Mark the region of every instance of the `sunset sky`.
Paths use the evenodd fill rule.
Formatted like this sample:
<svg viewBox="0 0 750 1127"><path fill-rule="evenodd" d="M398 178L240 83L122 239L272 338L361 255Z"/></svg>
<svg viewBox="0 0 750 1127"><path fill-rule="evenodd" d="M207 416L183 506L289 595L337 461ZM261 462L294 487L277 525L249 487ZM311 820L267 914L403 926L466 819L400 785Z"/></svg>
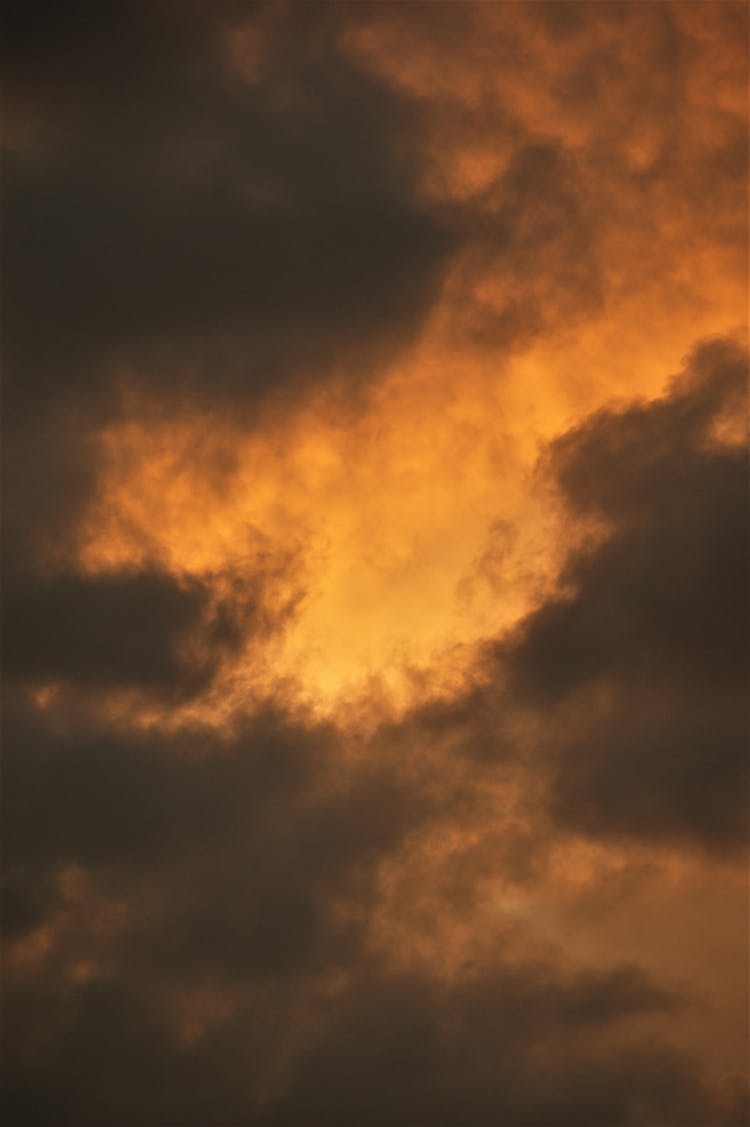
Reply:
<svg viewBox="0 0 750 1127"><path fill-rule="evenodd" d="M748 1018L748 467L746 437L748 284L748 5L730 2L227 2L223 0L19 1L6 6L2 27L3 671L4 1121L14 1127L741 1127L747 1123Z"/></svg>

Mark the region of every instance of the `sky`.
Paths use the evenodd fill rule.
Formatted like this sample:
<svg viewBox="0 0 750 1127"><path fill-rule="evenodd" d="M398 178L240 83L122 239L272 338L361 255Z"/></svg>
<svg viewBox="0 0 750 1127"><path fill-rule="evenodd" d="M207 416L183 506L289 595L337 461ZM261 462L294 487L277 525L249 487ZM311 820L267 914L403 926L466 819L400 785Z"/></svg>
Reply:
<svg viewBox="0 0 750 1127"><path fill-rule="evenodd" d="M0 48L3 94L3 955L5 1121L17 1127L741 1127L748 1124L747 669L748 5L730 2L240 2L44 2L6 6Z"/></svg>

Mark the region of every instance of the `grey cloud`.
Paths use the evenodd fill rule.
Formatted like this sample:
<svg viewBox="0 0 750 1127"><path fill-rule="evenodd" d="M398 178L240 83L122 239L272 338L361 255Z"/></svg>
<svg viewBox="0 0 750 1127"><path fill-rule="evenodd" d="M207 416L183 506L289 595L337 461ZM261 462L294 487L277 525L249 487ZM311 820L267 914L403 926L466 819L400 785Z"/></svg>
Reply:
<svg viewBox="0 0 750 1127"><path fill-rule="evenodd" d="M271 709L222 737L196 727L170 735L102 728L79 714L51 719L17 705L7 711L3 852L6 863L5 927L18 943L32 942L38 927L49 928L53 945L32 976L12 981L8 990L5 1107L14 1123L241 1124L506 1124L638 1124L644 1115L667 1124L705 1123L720 1107L687 1058L643 1038L642 1025L679 1016L681 998L631 964L594 970L508 957L501 938L491 961L467 968L453 985L426 970L388 971L368 950L368 926L378 898L378 865L401 849L411 832L470 817L470 807L441 800L424 771L399 770L392 755L343 764L339 732L324 726L302 726ZM178 1033L169 1001L202 990L230 990L235 1004L190 1042ZM318 987L330 975L340 984L322 1002ZM313 1023L300 1043L296 1026L301 1012ZM65 884L71 870L84 882L78 895ZM90 980L73 974L90 960L97 969Z"/></svg>
<svg viewBox="0 0 750 1127"><path fill-rule="evenodd" d="M662 1123L699 1123L711 1111L711 1097L690 1074L690 1062L653 1043L650 1058L643 1044L627 1034L618 1043L617 1026L631 1016L670 1011L675 1001L628 967L600 975L567 976L562 968L539 965L503 966L502 962L454 985L443 985L419 974L364 977L342 1006L325 1037L301 1063L289 1093L271 1122L292 1123L381 1125L386 1123L511 1125L635 1123L641 1114ZM610 1055L595 1044L598 1037L607 1041Z"/></svg>
<svg viewBox="0 0 750 1127"><path fill-rule="evenodd" d="M55 877L70 865L81 865L107 887L110 882L137 898L144 887L152 916L131 941L166 974L203 965L241 974L276 965L288 970L316 944L330 891L358 880L435 806L386 770L367 766L352 772L337 771L329 759L341 740L332 729L302 727L274 712L259 715L230 736L221 737L199 728L189 728L173 736L122 731L67 716L61 730L18 704L6 709L5 758L6 806L3 833L9 900L31 924L39 917L35 905L44 889L54 902ZM160 874L156 899L150 904L148 891L151 868ZM19 895L26 881L29 897Z"/></svg>
<svg viewBox="0 0 750 1127"><path fill-rule="evenodd" d="M710 431L725 410L742 411L747 368L744 353L731 343L717 340L696 348L681 379L661 401L601 413L554 443L549 462L572 509L606 521L609 528L600 543L573 553L561 575L561 587L573 593L548 600L530 616L503 653L507 656L511 694L548 711L548 735L543 742L554 772L553 804L565 823L596 833L685 838L720 847L735 845L746 834L748 613L746 571L748 556L748 468L745 448L713 442Z"/></svg>
<svg viewBox="0 0 750 1127"><path fill-rule="evenodd" d="M83 105L60 124L60 135L45 133L7 156L4 180L6 214L12 218L5 238L6 343L11 405L31 403L64 393L104 394L113 371L124 366L153 394L244 400L310 372L324 375L344 363L361 378L372 374L378 356L409 336L433 296L449 244L447 233L416 199L413 141L419 111L351 67L338 55L323 9L311 14L307 31L292 24L280 42L272 42L272 81L251 85L230 74L219 50L220 35L231 25L231 6L188 6L188 35L171 5L157 5L155 14L135 4L124 20L114 5L106 18L87 11L62 19L50 9L36 14L42 27L51 18L66 34L46 53L39 28L23 41L16 68L53 122L69 88L83 86ZM167 42L166 62L159 60L159 45Z"/></svg>
<svg viewBox="0 0 750 1127"><path fill-rule="evenodd" d="M189 404L256 425L260 401L295 399L313 382L336 375L351 389L361 388L412 338L437 292L454 240L446 224L418 198L420 108L351 66L341 55L325 5L266 29L268 67L255 84L230 70L222 40L231 28L254 19L256 7L236 4L93 4L9 6L4 37L6 104L29 128L4 158L4 520L21 570L32 570L40 556L69 548L100 471L95 435L120 416L123 379L168 415Z"/></svg>
<svg viewBox="0 0 750 1127"><path fill-rule="evenodd" d="M3 628L4 666L6 677L106 687L149 687L193 691L210 677L221 650L204 656L196 653L202 625L209 612L210 591L199 581L179 583L164 573L144 571L95 577L64 575L29 586L6 600Z"/></svg>

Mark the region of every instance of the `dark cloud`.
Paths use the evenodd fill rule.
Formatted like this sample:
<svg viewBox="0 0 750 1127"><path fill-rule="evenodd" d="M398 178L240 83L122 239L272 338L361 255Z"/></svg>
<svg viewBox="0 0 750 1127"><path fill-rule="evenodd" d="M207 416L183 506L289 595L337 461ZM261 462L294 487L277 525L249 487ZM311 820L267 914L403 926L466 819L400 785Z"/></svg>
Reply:
<svg viewBox="0 0 750 1127"><path fill-rule="evenodd" d="M279 559L261 550L234 571L204 573L203 577L176 576L155 562L94 574L83 573L60 561L43 568L36 564L40 541L50 552L54 547L55 518L39 530L11 512L6 522L7 540L3 545L2 640L3 667L7 683L24 687L55 686L78 692L99 694L134 690L172 699L176 703L207 689L224 663L244 648L250 662L256 647L287 627L302 594L293 558Z"/></svg>
<svg viewBox="0 0 750 1127"><path fill-rule="evenodd" d="M171 736L146 730L140 734L75 719L51 725L21 705L6 708L4 771L7 791L13 797L6 810L3 838L13 904L22 875L49 891L53 877L72 864L121 882L137 896L147 885L152 865L160 876L142 947L166 974L195 965L249 971L255 962L286 965L306 956L326 902L325 887L336 886L362 864L386 854L429 806L422 795L406 790L402 780L374 767L337 773L330 759L339 741L333 730L301 727L271 713L257 717L229 738L193 727Z"/></svg>
<svg viewBox="0 0 750 1127"><path fill-rule="evenodd" d="M550 80L563 110L584 120L601 100L614 124L581 143L558 121L534 133L534 104L498 107L488 83L476 106L447 89L429 105L342 47L344 31L376 32L380 18L406 33L485 66L485 6L50 2L6 5L0 47L8 144L3 168L5 401L3 582L4 708L2 921L7 941L4 1118L17 1126L267 1127L602 1127L730 1127L749 1120L741 1089L716 1094L673 1033L694 1000L687 987L602 950L591 967L539 940L546 921L512 917L514 893L542 888L551 843L571 836L734 849L746 831L747 459L739 447L714 438L744 398L746 361L726 340L703 343L663 399L600 412L553 443L546 464L573 516L597 525L597 537L570 553L557 592L494 646L472 691L362 736L254 700L238 718L230 701L213 727L184 719L195 695L213 686L226 661L281 630L295 607L273 588L283 561L178 579L157 560L109 574L83 575L71 565L103 465L101 429L128 416L160 422L187 408L212 425L255 426L265 405L285 406L328 379L359 389L414 338L439 294L451 338L503 351L600 309L620 283L604 252L643 221L655 238L665 213L699 218L719 246L745 239L734 220L747 131L730 113L700 126L715 139L692 152L680 123L687 43L669 6L658 9L638 65L629 60L635 6L608 6L606 39ZM500 136L508 152L490 185L469 200L426 199L431 147L459 153L466 129L485 155ZM495 38L491 67L518 66L529 19L552 44L577 42L601 7L551 4L519 12ZM452 971L451 924L470 925L491 881L499 906L497 937ZM630 160L631 124L658 124L652 157ZM594 880L584 896L605 906L626 894ZM202 472L232 473L232 451L217 469L198 451ZM680 221L659 246L676 248L686 229ZM624 884L642 870L623 862Z"/></svg>
<svg viewBox="0 0 750 1127"><path fill-rule="evenodd" d="M119 687L194 688L209 677L217 656L196 654L199 633L209 612L210 591L198 581L179 583L164 573L140 571L136 573L86 577L65 574L18 592L15 598L6 596L3 630L5 676L46 682L69 681L79 685Z"/></svg>
<svg viewBox="0 0 750 1127"><path fill-rule="evenodd" d="M483 194L479 209L474 201L462 214L467 251L461 272L457 273L454 313L459 323L474 341L502 352L525 343L562 322L568 325L602 307L605 284L598 241L603 205L591 187L589 172L560 144L548 138L529 137L517 124L506 122L504 131L515 140L513 156L505 173ZM486 278L485 296L479 296L470 280L478 276Z"/></svg>
<svg viewBox="0 0 750 1127"><path fill-rule="evenodd" d="M3 841L5 867L4 924L7 936L24 946L41 926L55 932L54 953L39 975L12 982L7 1018L12 1034L6 1108L14 1122L212 1122L233 1114L254 1120L266 1081L262 1067L282 1055L293 1027L275 1029L277 997L304 993L317 973L334 968L345 973L358 954L370 908L375 867L425 815L428 804L390 772L366 764L347 771L333 757L340 739L332 729L297 726L279 713L267 712L225 738L195 727L170 736L150 730L118 732L112 724L97 725L69 713L62 726L18 705L6 709ZM196 1050L186 1049L162 1003L164 993L189 994L205 985L230 984L241 1011ZM89 958L107 965L103 978L70 990L67 979L72 963ZM257 1009L242 1002L248 988L273 995ZM100 1061L100 1077L90 1086L83 1078L95 1057ZM109 915L122 925L102 934L95 923Z"/></svg>
<svg viewBox="0 0 750 1127"><path fill-rule="evenodd" d="M253 81L231 68L228 35L261 14L250 4L76 4L9 5L3 39L5 96L12 137L3 172L4 520L23 569L73 541L78 518L95 490L101 463L95 435L120 415L124 385L170 414L187 404L255 423L258 403L335 375L359 388L413 335L438 288L452 240L443 222L421 204L417 196L419 108L352 67L341 56L325 5L280 22L267 10L257 29L265 54L264 70Z"/></svg>
<svg viewBox="0 0 750 1127"><path fill-rule="evenodd" d="M231 394L233 406L285 382L345 367L358 378L370 376L383 353L412 333L433 294L449 243L435 217L421 209L415 194L415 108L343 62L322 9L279 38L268 32L269 76L250 83L231 71L222 41L232 26L230 5L189 5L178 13L173 5L96 8L41 11L33 19L19 17L11 77L51 127L7 155L4 180L6 214L12 218L5 237L6 353L11 379L10 404L83 391L101 393L124 368L152 394L208 396L214 403Z"/></svg>
<svg viewBox="0 0 750 1127"><path fill-rule="evenodd" d="M157 0L153 4L133 3L127 11L115 3L96 4L95 0L72 0L63 10L51 0L42 0L30 10L20 2L5 5L2 20L2 47L3 81L15 103L43 127L50 118L58 124L95 117L116 103L127 113L141 114L148 105L158 114L157 96L168 92L173 81L214 48L217 32L242 7L217 0L209 12L205 5L188 0L181 8L181 18L176 21L171 3ZM123 92L129 84L134 96L128 107ZM248 4L245 11L252 15L253 6Z"/></svg>
<svg viewBox="0 0 750 1127"><path fill-rule="evenodd" d="M31 950L46 933L51 944L32 975L11 978L8 989L5 1106L13 1123L26 1124L353 1123L610 1124L719 1122L718 1105L688 1059L642 1036L642 1023L679 1017L681 999L632 964L588 971L567 966L554 957L518 959L499 936L495 953L447 983L428 969L390 971L368 948L369 926L378 903L380 866L422 828L460 823L464 807L440 798L427 776L373 746L366 758L343 759L340 734L328 726L302 726L271 710L223 735L192 726L171 734L95 722L81 714L43 714L18 704L6 709L3 838L5 869L4 925L13 951ZM184 1034L179 1009L197 995L198 1033ZM210 997L233 999L212 1016Z"/></svg>
<svg viewBox="0 0 750 1127"><path fill-rule="evenodd" d="M542 1000L533 1013L533 1033L516 1006L534 1000L537 983L526 967L440 994L433 982L416 977L370 976L337 998L320 1041L284 1072L289 1088L281 1097L267 1095L267 1067L290 1033L278 1028L278 1019L294 1020L294 1009L287 998L282 1015L244 1006L193 1044L178 1037L146 994L113 980L89 983L35 1001L35 1016L52 1022L54 1033L41 1038L35 1053L15 1044L6 1107L17 1124L173 1124L193 1127L203 1123L315 1125L409 1123L474 1124L501 1127L590 1127L658 1122L666 1127L728 1127L742 1121L742 1105L723 1100L704 1085L694 1062L660 1043L614 1034L605 1020L588 1028L571 1027L567 1014ZM606 979L596 986L603 1008L610 1006ZM558 989L575 999L576 984L562 983ZM616 1026L621 1018L615 1005L607 1018ZM650 996L643 1007L646 1014L656 1005ZM497 993L499 987L511 991L509 1001ZM521 1033L511 1024L521 1016Z"/></svg>
<svg viewBox="0 0 750 1127"><path fill-rule="evenodd" d="M602 410L553 442L541 462L539 473L556 481L563 506L591 528L582 544L571 550L558 578L557 588L508 635L481 650L474 688L457 699L423 705L392 735L397 741L428 740L441 754L468 756L477 778L515 780L526 797L519 807L520 824L503 826L506 877L526 881L543 868L546 851L562 830L605 839L678 844L735 852L747 836L748 760L747 674L750 655L747 562L750 556L748 455L740 434L746 407L747 355L732 339L714 339L698 345L662 399ZM492 568L493 542L480 564Z"/></svg>
<svg viewBox="0 0 750 1127"><path fill-rule="evenodd" d="M554 443L549 463L573 511L606 524L606 533L593 545L573 552L560 578L564 594L547 601L524 622L509 656L512 691L548 712L550 733L547 752L555 766L554 803L558 816L570 825L600 834L690 838L708 845L727 846L743 838L747 824L747 722L745 698L748 651L747 561L748 462L744 445L716 442L711 431L728 418L741 419L747 372L746 356L733 344L719 340L701 345L690 358L685 373L661 401L600 413Z"/></svg>
<svg viewBox="0 0 750 1127"><path fill-rule="evenodd" d="M701 1123L714 1111L709 1095L689 1073L690 1064L653 1042L649 1052L627 1033L619 1041L618 1025L635 1014L669 1011L675 1002L637 973L627 968L600 975L567 976L558 966L501 964L447 986L427 976L374 974L361 980L345 1000L321 1043L301 1062L290 1092L270 1122L379 1125L388 1123L509 1125L664 1123Z"/></svg>
<svg viewBox="0 0 750 1127"><path fill-rule="evenodd" d="M389 756L343 759L340 734L326 726L302 726L271 710L223 736L194 726L174 733L103 726L69 712L64 721L17 705L6 710L3 845L6 866L4 920L12 951L33 950L41 934L51 942L33 974L11 978L7 995L4 1106L11 1121L20 1124L345 1124L548 1124L729 1123L720 1100L706 1086L695 1063L643 1032L680 1017L683 1000L632 964L581 970L553 956L519 958L500 935L492 955L447 980L428 969L389 970L368 946L369 926L378 901L378 867L422 827L456 826L456 805L444 806L419 771L397 768ZM197 1032L185 1032L179 1013L197 997ZM212 996L232 1001L212 1012Z"/></svg>

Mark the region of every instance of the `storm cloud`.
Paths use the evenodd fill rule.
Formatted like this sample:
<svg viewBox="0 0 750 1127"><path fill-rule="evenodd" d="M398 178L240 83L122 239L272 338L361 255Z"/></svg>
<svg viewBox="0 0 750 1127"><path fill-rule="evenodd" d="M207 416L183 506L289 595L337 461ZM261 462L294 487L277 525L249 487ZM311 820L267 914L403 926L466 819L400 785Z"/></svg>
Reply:
<svg viewBox="0 0 750 1127"><path fill-rule="evenodd" d="M88 3L6 5L0 47L3 93L3 740L4 1118L18 1127L691 1127L748 1125L747 1058L747 505L747 7L733 3L180 3Z"/></svg>

